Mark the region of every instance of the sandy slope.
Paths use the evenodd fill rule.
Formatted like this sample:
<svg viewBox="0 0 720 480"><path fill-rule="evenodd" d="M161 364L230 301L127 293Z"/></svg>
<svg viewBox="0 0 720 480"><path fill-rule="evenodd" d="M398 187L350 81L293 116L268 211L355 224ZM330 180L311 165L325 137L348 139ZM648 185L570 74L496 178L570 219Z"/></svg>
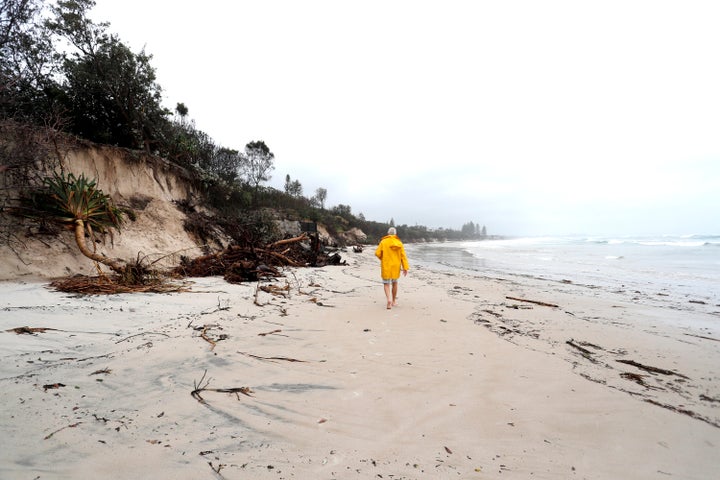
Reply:
<svg viewBox="0 0 720 480"><path fill-rule="evenodd" d="M639 303L622 303L613 298L588 297L568 286L553 287L530 280L523 284L414 269L401 282L400 306L387 312L374 258L369 250L361 254L345 253L349 266L294 270L273 284L288 290L256 293L256 284L230 285L217 278L195 279L190 293L146 294L76 297L51 291L39 283L0 283L0 385L4 399L0 417L0 479L141 478L213 479L450 478L709 479L720 471L719 385L720 345L716 317L702 316L685 329L674 327L678 315L691 315ZM21 335L5 330L23 326L57 329ZM558 308L512 300L508 296L557 304ZM250 388L249 395L211 390ZM618 360L667 371L654 373ZM190 395L198 386L204 403Z"/></svg>

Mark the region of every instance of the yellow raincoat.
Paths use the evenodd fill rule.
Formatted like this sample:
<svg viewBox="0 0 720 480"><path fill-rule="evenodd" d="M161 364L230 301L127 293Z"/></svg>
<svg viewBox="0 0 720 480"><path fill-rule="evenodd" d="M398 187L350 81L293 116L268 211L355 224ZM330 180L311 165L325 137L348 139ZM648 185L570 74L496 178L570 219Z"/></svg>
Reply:
<svg viewBox="0 0 720 480"><path fill-rule="evenodd" d="M403 244L397 235L386 235L381 240L374 254L381 260L381 276L383 280L398 279L400 276L401 266L403 270L409 270L409 265Z"/></svg>

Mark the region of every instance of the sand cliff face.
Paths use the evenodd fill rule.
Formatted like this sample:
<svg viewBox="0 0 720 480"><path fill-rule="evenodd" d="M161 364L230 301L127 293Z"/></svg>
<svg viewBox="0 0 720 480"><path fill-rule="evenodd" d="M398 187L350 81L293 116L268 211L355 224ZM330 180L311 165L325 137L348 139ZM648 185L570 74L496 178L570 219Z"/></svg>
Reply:
<svg viewBox="0 0 720 480"><path fill-rule="evenodd" d="M86 146L71 149L63 158L63 166L66 171L96 180L99 189L111 196L118 206L132 208L136 215L135 222L128 219L113 243L97 244L97 250L110 257L133 261L139 255L157 261L159 265L176 264L179 255L196 256L201 254L199 243L182 228L186 216L174 202L191 200L196 193L189 178L182 169L161 159L106 146ZM27 278L49 278L77 274L97 274L94 263L80 253L70 232L62 232L59 236L41 234L32 222L15 223L13 217L4 219L3 224L6 229L0 242L0 280Z"/></svg>

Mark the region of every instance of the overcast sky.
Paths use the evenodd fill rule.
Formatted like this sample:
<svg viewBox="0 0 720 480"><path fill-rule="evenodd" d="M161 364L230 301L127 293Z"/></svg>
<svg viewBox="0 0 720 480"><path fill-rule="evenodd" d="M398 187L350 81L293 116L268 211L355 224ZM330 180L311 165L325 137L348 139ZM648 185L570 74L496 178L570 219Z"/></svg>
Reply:
<svg viewBox="0 0 720 480"><path fill-rule="evenodd" d="M242 150L249 141L264 140L276 157L271 185L282 190L286 174L300 181L308 198L319 186L328 189L327 205L344 204L371 220L457 229L469 220L487 227L488 233L511 235L579 234L720 234L720 1L589 1L369 0L357 2L338 0L192 0L97 0L92 19L111 22L111 30L137 52L143 47L150 54L169 109L183 101L196 125L221 145Z"/></svg>

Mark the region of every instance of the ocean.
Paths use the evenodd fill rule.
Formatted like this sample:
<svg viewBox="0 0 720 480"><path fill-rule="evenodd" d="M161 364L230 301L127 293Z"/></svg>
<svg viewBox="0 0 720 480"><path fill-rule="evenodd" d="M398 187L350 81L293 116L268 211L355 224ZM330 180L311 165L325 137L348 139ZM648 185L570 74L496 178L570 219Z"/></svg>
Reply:
<svg viewBox="0 0 720 480"><path fill-rule="evenodd" d="M630 299L639 295L672 308L695 311L720 315L720 235L701 235L650 237L606 237L572 236L512 238L459 242L405 244L411 264L445 270L461 270L472 275L509 279L529 278L560 284L568 284L624 296Z"/></svg>

